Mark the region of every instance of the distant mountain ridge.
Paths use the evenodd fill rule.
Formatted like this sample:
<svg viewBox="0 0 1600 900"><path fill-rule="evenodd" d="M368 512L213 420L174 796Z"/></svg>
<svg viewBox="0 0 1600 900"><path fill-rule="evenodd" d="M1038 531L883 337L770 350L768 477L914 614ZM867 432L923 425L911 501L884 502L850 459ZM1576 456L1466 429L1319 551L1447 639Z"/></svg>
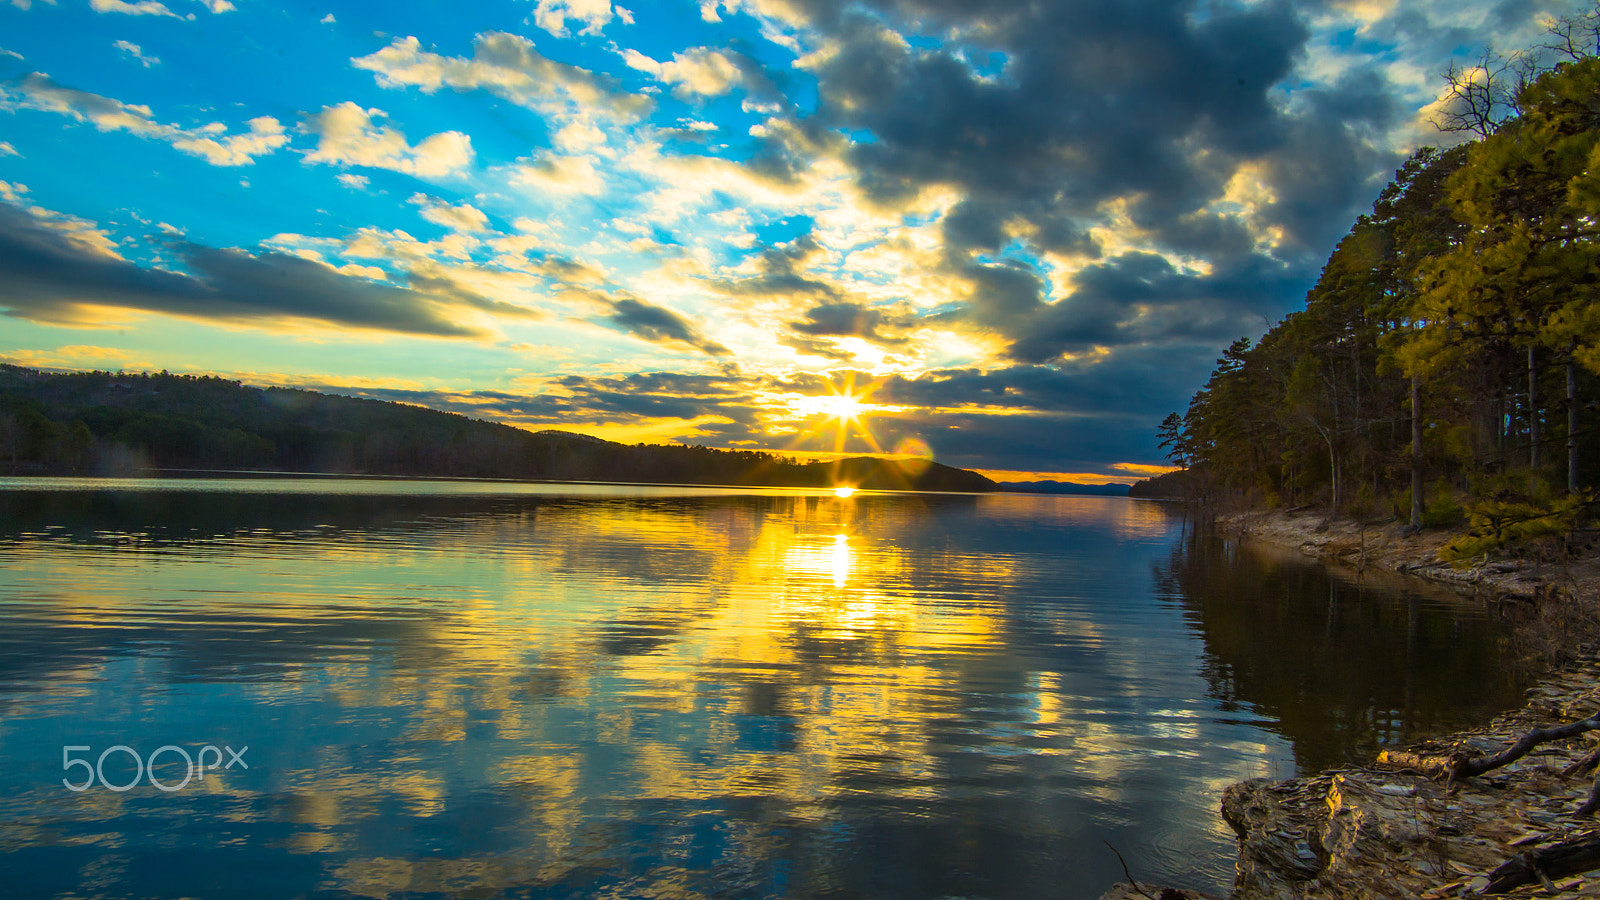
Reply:
<svg viewBox="0 0 1600 900"><path fill-rule="evenodd" d="M1092 485L1046 480L1026 482L1002 482L998 485L1000 490L1010 492L1100 496L1128 496L1130 492L1130 484L1114 483L1099 485Z"/></svg>
<svg viewBox="0 0 1600 900"><path fill-rule="evenodd" d="M977 473L933 463L908 466L893 460L865 457L802 464L771 453L678 445L625 445L583 435L550 430L536 432L411 405L286 388L257 388L210 376L92 372L58 374L0 364L0 470L18 474L139 474L154 470L245 470L334 474L799 487L832 487L843 484L866 489L977 492L997 490L996 483Z"/></svg>

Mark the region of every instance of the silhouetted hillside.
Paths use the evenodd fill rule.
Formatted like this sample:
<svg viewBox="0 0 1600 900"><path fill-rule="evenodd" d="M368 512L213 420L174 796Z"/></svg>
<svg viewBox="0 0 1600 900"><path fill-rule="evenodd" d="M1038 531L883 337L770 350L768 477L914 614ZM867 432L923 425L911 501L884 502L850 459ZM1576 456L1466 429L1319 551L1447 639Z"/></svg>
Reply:
<svg viewBox="0 0 1600 900"><path fill-rule="evenodd" d="M1137 498L1158 499L1193 499L1197 493L1193 474L1187 470L1178 470L1136 482L1129 488L1129 496Z"/></svg>
<svg viewBox="0 0 1600 900"><path fill-rule="evenodd" d="M134 474L152 469L255 470L310 473L816 487L848 484L871 489L990 491L997 486L982 475L933 463L913 474L894 461L868 458L801 464L767 453L675 445L626 445L553 430L538 433L410 405L281 388L258 389L216 377L95 372L56 374L0 364L0 469L27 474Z"/></svg>

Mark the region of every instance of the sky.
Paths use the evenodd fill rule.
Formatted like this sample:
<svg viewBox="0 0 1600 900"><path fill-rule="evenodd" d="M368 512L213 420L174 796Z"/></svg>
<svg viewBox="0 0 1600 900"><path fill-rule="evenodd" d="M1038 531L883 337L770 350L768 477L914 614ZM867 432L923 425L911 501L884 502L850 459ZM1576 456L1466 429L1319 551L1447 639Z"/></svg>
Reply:
<svg viewBox="0 0 1600 900"><path fill-rule="evenodd" d="M0 0L0 361L50 369L169 370L408 402L529 428L575 431L622 442L674 442L809 455L877 453L923 456L1009 480L1127 481L1163 470L1155 425L1184 404L1234 337L1256 337L1302 303L1332 249L1412 150L1448 142L1434 129L1446 66L1538 43L1549 20L1579 5L1537 0L1034 0L504 0L367 4L194 0Z"/></svg>

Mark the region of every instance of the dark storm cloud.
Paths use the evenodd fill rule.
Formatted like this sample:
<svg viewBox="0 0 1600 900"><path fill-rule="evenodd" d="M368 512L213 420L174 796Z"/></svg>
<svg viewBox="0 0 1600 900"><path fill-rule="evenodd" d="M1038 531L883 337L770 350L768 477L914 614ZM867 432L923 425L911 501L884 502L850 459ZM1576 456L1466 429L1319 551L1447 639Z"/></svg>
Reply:
<svg viewBox="0 0 1600 900"><path fill-rule="evenodd" d="M1327 254L1400 162L1388 139L1408 113L1380 68L1359 68L1315 89L1294 82L1311 33L1301 9L1317 12L1314 0L1296 6L1283 0L1237 6L1188 0L1020 3L1009 0L795 0L790 5L828 38L828 52L814 68L820 94L815 114L793 121L794 133L826 128L871 137L851 143L845 155L867 197L893 204L934 185L957 189L960 198L939 223L946 272L970 289L960 309L941 311L942 319L1006 337L1014 360L1041 363L1093 347L1116 349L1151 341L1228 339L1263 329L1301 301ZM1032 248L1092 262L1064 287L1025 259L997 258L1020 239ZM849 302L791 268L744 284L754 292L817 295L821 307ZM1128 216L1149 255L1125 252L1110 260L1090 229L1115 224L1112 209ZM1369 32L1416 42L1442 31L1403 4ZM1272 198L1249 217L1219 203L1241 171L1262 180L1260 195ZM1525 21L1537 3L1506 0L1504 16ZM1159 257L1201 262L1182 272ZM828 331L821 321L797 331L814 336ZM1456 47L1440 48L1441 64ZM906 41L903 34L937 38Z"/></svg>
<svg viewBox="0 0 1600 900"><path fill-rule="evenodd" d="M325 264L277 252L211 248L183 241L168 244L192 274L141 266L108 254L83 235L84 223L42 217L13 203L0 202L0 302L8 316L42 322L92 322L94 307L114 307L217 320L266 320L296 318L408 334L458 338L482 336L482 330L457 320L460 313L472 309L528 317L532 312L485 298L442 278L415 277L407 287L342 275Z"/></svg>
<svg viewBox="0 0 1600 900"><path fill-rule="evenodd" d="M1243 334L1260 334L1276 320L1271 314L1282 296L1301 296L1310 286L1309 274L1256 255L1216 265L1208 275L1180 271L1163 257L1144 253L1129 253L1102 264L1091 265L1077 273L1075 290L1069 297L1052 304L1036 307L1031 315L1006 321L1007 335L1013 338L1009 355L1023 362L1048 362L1065 353L1079 353L1098 347L1110 348L1198 340L1224 343Z"/></svg>
<svg viewBox="0 0 1600 900"><path fill-rule="evenodd" d="M910 323L907 317L851 302L818 305L808 310L803 321L788 323L790 328L799 333L814 336L852 336L882 344L892 345L905 343L907 338L881 333L880 328L901 328Z"/></svg>
<svg viewBox="0 0 1600 900"><path fill-rule="evenodd" d="M1086 3L1020 4L997 1L985 4L895 4L890 15L941 19L974 43L1007 53L1010 62L998 77L984 78L950 49L923 51L909 46L866 15L831 15L840 51L818 70L823 115L846 126L870 130L876 139L856 146L852 155L865 189L885 200L936 182L961 186L973 202L1014 205L1044 197L1046 204L1017 210L1027 217L1061 207L1087 213L1101 200L1137 194L1159 197L1170 212L1188 213L1219 194L1228 169L1197 150L1243 157L1266 153L1282 141L1282 114L1269 98L1270 89L1288 75L1309 33L1286 3L1266 3L1247 10L1215 10L1201 17L1194 3L1152 0L1107 4Z"/></svg>
<svg viewBox="0 0 1600 900"><path fill-rule="evenodd" d="M606 318L612 325L634 336L647 341L666 344L680 344L711 355L729 355L732 351L701 334L690 322L671 310L633 298L623 298L612 301L613 312Z"/></svg>
<svg viewBox="0 0 1600 900"><path fill-rule="evenodd" d="M679 346L714 356L724 356L732 353L729 349L702 334L694 324L676 312L641 299L609 284L593 287L565 284L562 289L563 296L583 301L604 310L598 323L645 341L670 346ZM599 273L590 267L574 264L599 278Z"/></svg>

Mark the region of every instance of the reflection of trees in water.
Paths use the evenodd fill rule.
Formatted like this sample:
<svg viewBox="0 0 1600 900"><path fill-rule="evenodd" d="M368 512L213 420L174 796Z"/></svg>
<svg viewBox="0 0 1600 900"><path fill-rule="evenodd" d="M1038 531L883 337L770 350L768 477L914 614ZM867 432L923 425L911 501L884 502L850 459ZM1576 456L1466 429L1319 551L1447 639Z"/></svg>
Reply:
<svg viewBox="0 0 1600 900"><path fill-rule="evenodd" d="M1323 566L1241 547L1202 528L1188 531L1155 573L1159 591L1180 603L1205 645L1204 677L1224 709L1250 708L1277 721L1277 730L1292 741L1298 766L1312 771L1349 760L1369 761L1378 748L1472 725L1518 702L1519 686L1503 664L1505 646L1500 623L1472 601L1431 591L1368 587L1330 575Z"/></svg>

